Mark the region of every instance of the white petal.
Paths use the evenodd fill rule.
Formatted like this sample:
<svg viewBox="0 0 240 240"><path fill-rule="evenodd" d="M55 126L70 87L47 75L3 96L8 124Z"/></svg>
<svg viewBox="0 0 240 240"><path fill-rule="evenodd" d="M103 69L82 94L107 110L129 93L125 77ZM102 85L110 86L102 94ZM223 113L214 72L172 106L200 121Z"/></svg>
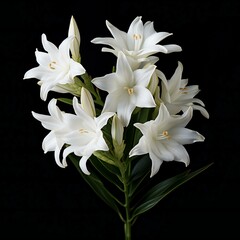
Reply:
<svg viewBox="0 0 240 240"><path fill-rule="evenodd" d="M97 77L93 79L92 78L92 83L97 87L102 90L106 91L110 93L115 91L119 89L119 84L118 77L116 73L111 73L101 77Z"/></svg>
<svg viewBox="0 0 240 240"><path fill-rule="evenodd" d="M185 144L191 144L195 142L200 142L204 141L205 138L202 135L195 131L191 130L187 128L176 128L169 130L169 135L175 140L179 143L184 145Z"/></svg>
<svg viewBox="0 0 240 240"><path fill-rule="evenodd" d="M144 48L148 48L150 45L150 47L156 44L161 41L165 38L171 35L172 35L172 33L164 32L157 32L159 33L155 33L147 37L144 42L143 47Z"/></svg>
<svg viewBox="0 0 240 240"><path fill-rule="evenodd" d="M37 49L35 52L36 59L38 63L38 64L43 66L48 67L48 66L51 61L51 60L48 53L38 51Z"/></svg>
<svg viewBox="0 0 240 240"><path fill-rule="evenodd" d="M87 175L90 175L90 173L87 168L87 160L88 160L90 156L84 156L80 159L79 164L79 165L81 169L83 172L84 173Z"/></svg>
<svg viewBox="0 0 240 240"><path fill-rule="evenodd" d="M68 165L67 164L65 160L63 160L62 164L59 158L60 156L60 150L62 149L57 147L55 150L54 154L55 160L55 161L59 167L64 168Z"/></svg>
<svg viewBox="0 0 240 240"><path fill-rule="evenodd" d="M147 68L143 69L139 69L135 71L134 70L134 75L136 82L136 84L142 86L147 87L147 85L148 85L153 74L155 70L156 66L152 65L151 65Z"/></svg>
<svg viewBox="0 0 240 240"><path fill-rule="evenodd" d="M45 34L42 34L42 43L45 50L46 51L52 56L58 56L59 49L58 51L58 49L54 44L47 40L47 38Z"/></svg>
<svg viewBox="0 0 240 240"><path fill-rule="evenodd" d="M129 157L131 157L137 155L143 155L147 153L148 153L146 145L146 141L145 143L146 140L144 136L140 138L139 143L132 148L129 153Z"/></svg>
<svg viewBox="0 0 240 240"><path fill-rule="evenodd" d="M24 78L23 79L35 78L41 80L43 77L44 76L48 74L48 72L47 70L40 66L33 68L29 70L24 74Z"/></svg>
<svg viewBox="0 0 240 240"><path fill-rule="evenodd" d="M120 48L125 48L125 49L127 48L126 43L126 34L127 36L126 32L124 32L120 30L114 26L108 21L106 19L106 23L107 27L116 41L119 45L120 46L122 47Z"/></svg>
<svg viewBox="0 0 240 240"><path fill-rule="evenodd" d="M70 74L71 78L74 78L75 76L84 74L86 71L84 67L79 63L75 61L72 59L70 59Z"/></svg>
<svg viewBox="0 0 240 240"><path fill-rule="evenodd" d="M99 129L100 129L107 124L108 119L114 115L116 113L114 112L105 112L103 113L99 116L96 118L96 124Z"/></svg>
<svg viewBox="0 0 240 240"><path fill-rule="evenodd" d="M175 158L174 160L176 161L185 163L185 166L188 166L190 161L189 156L186 150L183 145L176 143L173 142L175 141L169 141L169 142L166 146L170 152L172 152L174 154Z"/></svg>
<svg viewBox="0 0 240 240"><path fill-rule="evenodd" d="M163 162L159 156L155 155L155 153L151 151L150 153L149 151L149 155L152 162L151 173L150 178L152 178L159 170L162 163Z"/></svg>
<svg viewBox="0 0 240 240"><path fill-rule="evenodd" d="M42 145L42 149L44 150L44 154L45 153L52 151L56 151L55 150L57 146L56 136L55 136L54 132L51 131L43 140Z"/></svg>
<svg viewBox="0 0 240 240"><path fill-rule="evenodd" d="M209 114L206 109L201 106L193 105L192 104L193 109L198 110L200 111L202 115L208 119L209 119Z"/></svg>
<svg viewBox="0 0 240 240"><path fill-rule="evenodd" d="M118 105L121 100L121 99L124 94L124 96L127 94L122 91L114 91L116 92L109 93L106 98L105 101L105 102L102 112L117 112Z"/></svg>
<svg viewBox="0 0 240 240"><path fill-rule="evenodd" d="M119 118L123 124L123 126L128 126L129 123L131 118L132 113L136 106L131 103L128 98L122 98L120 102L118 104L117 109L117 113L119 117Z"/></svg>
<svg viewBox="0 0 240 240"><path fill-rule="evenodd" d="M122 86L123 85L127 84L128 86L134 83L134 79L132 70L130 66L126 57L123 52L119 52L118 56L116 69L116 73L119 77L119 83L120 81Z"/></svg>
<svg viewBox="0 0 240 240"><path fill-rule="evenodd" d="M170 44L168 45L162 45L167 49L167 53L178 52L182 51L182 48L178 45L174 44Z"/></svg>
<svg viewBox="0 0 240 240"><path fill-rule="evenodd" d="M138 107L142 108L145 107L149 108L157 106L156 105L156 104L151 93L147 88L139 86L135 86L133 91L134 91L135 102L134 104Z"/></svg>

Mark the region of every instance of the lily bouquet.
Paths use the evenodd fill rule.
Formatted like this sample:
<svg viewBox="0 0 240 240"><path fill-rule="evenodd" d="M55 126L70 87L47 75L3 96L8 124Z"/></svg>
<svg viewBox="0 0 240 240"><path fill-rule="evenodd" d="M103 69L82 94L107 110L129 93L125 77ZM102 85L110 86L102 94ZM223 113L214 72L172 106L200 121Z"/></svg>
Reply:
<svg viewBox="0 0 240 240"><path fill-rule="evenodd" d="M161 45L158 43L173 34L169 32L156 32L152 21L142 22L142 16L137 16L130 25L127 32L120 30L107 20L105 24L113 37L95 37L91 42L95 44L102 44L108 46L102 48L102 52L108 52L117 56L110 73L103 76L93 78L81 63L80 46L81 39L79 30L73 15L70 20L68 35L58 47L48 40L44 33L41 37L45 53L36 49L35 54L38 66L26 71L24 79L36 78L40 87L40 96L43 101L47 100L49 91L60 93L64 96L49 100L48 107L49 115L32 112L33 117L41 122L42 126L49 131L42 143L43 153L54 152L55 161L59 167L64 168L71 162L75 165L81 175L99 197L115 211L123 222L125 240L131 240L131 228L139 216L152 208L162 199L175 189L207 168L210 164L194 171L188 169L172 177L157 182L153 181L154 177L158 173L163 162L178 161L188 166L190 162L189 155L184 145L204 141L204 137L196 131L186 128L195 110L199 110L204 117L209 118L203 102L195 97L199 91L198 85L188 85L188 79L182 79L183 65L179 60L170 80L158 67L158 53L165 54L182 51L181 47L175 44ZM60 103L69 107L69 112L61 110L59 106Z"/></svg>

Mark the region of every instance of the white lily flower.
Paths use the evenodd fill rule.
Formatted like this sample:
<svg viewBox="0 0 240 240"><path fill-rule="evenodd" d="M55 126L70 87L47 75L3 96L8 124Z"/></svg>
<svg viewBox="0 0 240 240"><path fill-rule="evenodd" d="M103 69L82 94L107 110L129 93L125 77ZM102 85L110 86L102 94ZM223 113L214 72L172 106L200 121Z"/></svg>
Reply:
<svg viewBox="0 0 240 240"><path fill-rule="evenodd" d="M99 88L109 93L106 98L104 107L103 108L103 112L117 112L118 116L122 123L124 127L128 125L130 121L133 110L137 107L142 107L150 108L156 106L153 97L151 93L147 88L152 75L156 67L153 65L151 65L146 68L133 71L130 66L127 60L125 55L120 51L117 61L116 72L108 74L102 77L97 77L92 80L93 84Z"/></svg>
<svg viewBox="0 0 240 240"><path fill-rule="evenodd" d="M85 174L90 174L87 168L86 163L88 159L94 152L98 150L107 151L108 147L103 137L103 132L102 134L101 128L107 124L108 119L114 115L114 113L107 112L102 114L98 117L93 117L92 114L88 114L93 110L89 109L84 109L81 104L79 104L76 97L73 98L73 107L76 114L65 113L60 110L56 105L57 99L52 99L49 103L48 107L50 115L45 115L32 112L33 116L42 123L43 126L51 132L44 138L42 146L45 153L51 151L55 151L55 160L58 165L63 168L67 166L66 158L70 153L74 152L75 155L82 157L79 162L80 167ZM60 152L65 143L69 146L63 150L63 158L60 162ZM90 106L90 103L85 105L86 108Z"/></svg>
<svg viewBox="0 0 240 240"><path fill-rule="evenodd" d="M57 100L53 99L49 102L48 106L48 110L50 114L51 115L47 115L36 113L32 110L32 115L38 120L40 121L43 127L49 130L50 130L50 132L44 139L42 143L42 147L45 153L52 151L54 151L55 160L58 166L62 167L63 168L67 166L67 165L66 161L61 162L59 156L60 156L60 152L65 142L64 137L64 135L68 133L69 129L65 126L67 126L65 119L67 113L62 112L57 106L56 104Z"/></svg>
<svg viewBox="0 0 240 240"><path fill-rule="evenodd" d="M73 84L75 76L84 74L86 71L83 66L79 63L70 58L70 47L74 37L68 37L62 42L58 48L52 43L48 41L46 35L42 33L42 42L45 52L41 52L36 49L35 53L37 62L38 62L39 66L31 69L26 72L23 79L35 78L41 80L37 83L41 86L40 95L41 99L45 101L47 99L47 95L49 91L53 91L62 93L66 93L69 91L64 88L63 84Z"/></svg>
<svg viewBox="0 0 240 240"><path fill-rule="evenodd" d="M73 60L80 62L80 41L81 43L80 33L76 22L73 16L72 15L70 22L68 34L68 37L74 37L74 38L71 44L70 48Z"/></svg>
<svg viewBox="0 0 240 240"><path fill-rule="evenodd" d="M168 110L164 104L161 104L160 106L158 115L156 119L143 123L135 123L134 126L138 128L143 135L140 139L138 144L130 151L129 156L131 157L137 155L149 154L150 158L152 162L151 173L150 177L152 177L158 172L163 161L176 161L185 163L186 167L190 161L188 153L183 145L192 143L201 141L200 142L204 141L204 137L197 132L189 129L185 127L191 119L193 111L192 106L180 116L179 115L171 116L168 111Z"/></svg>
<svg viewBox="0 0 240 240"><path fill-rule="evenodd" d="M190 106L192 106L192 108L200 111L204 117L209 118L209 114L208 113L204 107L205 107L204 103L199 99L198 98L194 98L194 96L198 94L200 90L199 89L198 85L194 85L188 86L187 87L188 81L187 79L182 79L183 66L181 62L178 62L178 65L173 75L170 79L171 80L167 80L165 76L161 71L157 70L158 77L162 80L161 86L162 88L161 99L169 110L170 114L176 114L180 112L181 110L184 111Z"/></svg>
<svg viewBox="0 0 240 240"><path fill-rule="evenodd" d="M71 153L73 153L77 156L82 156L79 163L80 167L85 174L90 174L87 168L86 164L88 159L94 152L99 150L104 151L108 151L109 149L103 137L103 134L101 130L107 123L108 119L115 114L111 112L106 112L97 117L92 117L94 116L89 115L90 109L86 111L83 109L82 105L78 103L77 97L73 97L73 107L76 115L68 115L67 122L71 130L65 136L65 142L70 145L63 151L63 157L64 161L67 156Z"/></svg>
<svg viewBox="0 0 240 240"><path fill-rule="evenodd" d="M173 44L168 45L164 45L156 44L172 34L167 32L156 32L153 25L153 22L147 21L144 25L141 16L137 16L132 22L129 27L128 32L125 32L120 30L114 26L108 21L106 21L106 25L114 38L106 37L99 37L95 38L90 42L97 44L103 44L108 45L112 48L102 48L102 52L110 52L117 56L118 56L119 51L122 51L127 57L131 67L135 69L142 61L147 61L149 56L156 53L160 52L165 53L177 52L182 50L180 46Z"/></svg>

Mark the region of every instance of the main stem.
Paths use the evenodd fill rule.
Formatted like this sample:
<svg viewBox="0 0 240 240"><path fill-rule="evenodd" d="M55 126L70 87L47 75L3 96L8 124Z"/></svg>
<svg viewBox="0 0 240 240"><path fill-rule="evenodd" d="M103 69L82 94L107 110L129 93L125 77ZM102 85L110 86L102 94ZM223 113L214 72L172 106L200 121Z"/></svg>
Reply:
<svg viewBox="0 0 240 240"><path fill-rule="evenodd" d="M124 191L125 199L125 221L124 226L125 240L131 240L131 228L130 211L130 205L128 189L128 185L127 180L125 174L123 176Z"/></svg>

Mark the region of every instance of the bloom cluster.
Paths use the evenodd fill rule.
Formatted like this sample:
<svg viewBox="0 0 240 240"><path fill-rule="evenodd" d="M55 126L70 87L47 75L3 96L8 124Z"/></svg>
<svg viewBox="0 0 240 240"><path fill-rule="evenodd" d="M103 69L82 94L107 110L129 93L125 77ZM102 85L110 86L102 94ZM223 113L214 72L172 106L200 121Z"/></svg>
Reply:
<svg viewBox="0 0 240 240"><path fill-rule="evenodd" d="M142 17L138 16L131 23L127 32L120 30L106 20L106 25L112 36L94 38L91 42L95 44L102 44L109 47L103 47L102 51L114 54L116 58L113 71L103 76L91 78L86 69L81 63L80 46L81 41L79 29L74 18L71 17L67 38L57 47L52 42L48 41L46 35L42 33L42 44L45 52L35 51L36 61L40 65L27 71L23 79L36 78L40 87L40 96L42 100L47 101L49 91L60 93L67 93L73 95L72 99L63 98L50 100L48 106L49 115L32 112L34 118L40 121L44 128L50 131L43 141L42 146L45 153L53 150L56 162L61 167L66 167L68 154L74 154L79 157L79 165L84 174L91 174L87 166L87 161L93 155L109 164L116 165L116 161L130 161L135 156L148 154L151 161L151 178L158 172L163 161L177 161L182 162L187 166L190 160L184 145L204 141L204 137L199 133L186 127L193 115L193 110L199 110L205 118L210 118L203 102L195 97L199 91L198 85L188 85L188 79L182 79L183 65L179 61L171 78L167 79L163 72L159 70L157 64L159 60L156 54L165 54L182 51L181 47L175 44L161 45L162 40L172 35L171 33L155 31L153 22L149 21L142 23ZM72 105L74 113L68 113L62 110L57 106L58 100ZM131 130L135 134L131 143L126 134ZM106 97L102 100L101 91L105 91Z"/></svg>

